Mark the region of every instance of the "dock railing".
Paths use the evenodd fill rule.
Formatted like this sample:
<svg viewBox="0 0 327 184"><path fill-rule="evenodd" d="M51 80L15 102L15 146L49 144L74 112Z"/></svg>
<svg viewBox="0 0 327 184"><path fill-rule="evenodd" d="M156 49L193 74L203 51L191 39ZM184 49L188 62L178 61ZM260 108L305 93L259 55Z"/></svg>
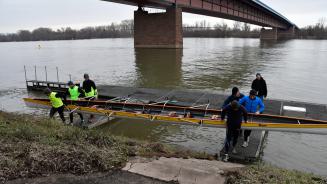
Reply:
<svg viewBox="0 0 327 184"><path fill-rule="evenodd" d="M44 66L44 76L42 80L39 74L37 68L39 67L35 66L33 67L34 69L34 79L29 79L27 74L27 68L25 64L24 66L24 70L26 86L28 90L39 91L41 91L45 89L45 88L49 88L55 91L64 91L69 88L68 87L67 82L60 82L59 72L59 68L57 67L55 67L56 73L56 80L49 80L48 66ZM72 78L71 74L68 74L70 82L72 79ZM80 86L80 84L78 82L76 85Z"/></svg>

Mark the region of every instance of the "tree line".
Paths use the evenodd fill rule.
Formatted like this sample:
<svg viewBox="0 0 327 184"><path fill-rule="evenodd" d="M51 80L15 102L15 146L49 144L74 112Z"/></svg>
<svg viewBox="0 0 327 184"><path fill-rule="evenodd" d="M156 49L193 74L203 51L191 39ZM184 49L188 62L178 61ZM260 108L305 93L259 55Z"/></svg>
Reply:
<svg viewBox="0 0 327 184"><path fill-rule="evenodd" d="M320 18L316 24L315 25L311 25L303 28L299 30L298 34L298 38L303 39L327 39L327 29L326 18Z"/></svg>
<svg viewBox="0 0 327 184"><path fill-rule="evenodd" d="M55 30L48 28L37 28L32 31L26 30L20 30L16 33L6 34L0 34L0 42L23 41L32 41L55 40L65 40L84 39L107 38L118 38L133 37L134 20L125 20L117 24L112 23L112 24L106 26L86 27L78 30L68 27ZM260 38L260 29L251 29L250 25L246 23L234 22L233 26L230 26L224 22L218 23L212 26L204 20L191 25L183 24L183 37L211 37L224 38L228 37L245 38ZM327 39L327 30L326 19L320 18L317 24L301 28L297 33L297 37L301 39Z"/></svg>
<svg viewBox="0 0 327 184"><path fill-rule="evenodd" d="M69 27L55 30L48 28L37 28L32 31L26 30L20 30L16 33L6 34L0 34L0 42L21 41L32 41L55 40L66 40L83 39L106 38L116 38L133 37L134 20L125 20L118 24L113 23L107 26L88 27L77 30L73 29ZM251 30L249 25L245 23L235 22L233 27L229 27L225 22L217 23L212 27L204 20L191 25L183 24L183 36L186 37L240 37L244 38L251 37L259 37L261 31L257 30Z"/></svg>
<svg viewBox="0 0 327 184"><path fill-rule="evenodd" d="M226 38L230 37L243 38L259 38L260 36L260 29L251 29L250 25L246 23L236 22L235 21L232 27L231 27L227 24L223 22L215 24L216 25L212 26L207 22L203 20L204 21L197 22L193 25L183 25L183 36L186 37L211 37Z"/></svg>
<svg viewBox="0 0 327 184"><path fill-rule="evenodd" d="M106 38L118 38L131 37L133 34L134 20L125 20L118 24L113 23L107 26L86 27L78 30L73 29L69 27L55 30L48 28L37 28L32 31L26 30L20 30L16 33L8 34L0 34L0 42L21 41L32 41L55 40L68 40L83 39Z"/></svg>

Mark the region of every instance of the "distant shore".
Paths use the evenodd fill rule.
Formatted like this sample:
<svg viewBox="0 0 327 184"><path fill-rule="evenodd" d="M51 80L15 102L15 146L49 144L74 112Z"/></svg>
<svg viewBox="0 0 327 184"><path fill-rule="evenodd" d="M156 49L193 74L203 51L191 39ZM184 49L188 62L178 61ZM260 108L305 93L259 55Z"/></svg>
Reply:
<svg viewBox="0 0 327 184"><path fill-rule="evenodd" d="M0 40L0 43L17 42L27 42L46 41L60 41L79 40L83 40L102 39L120 39L129 38L133 38L133 36L126 36L122 37L114 37L96 38L97 37L91 38L83 38L73 39L75 38L69 39L53 39L35 40L29 40L23 41L19 40L7 41ZM183 38L232 38L255 39L260 39L260 36L255 34L251 34L253 35L245 36L235 36L221 37L206 35L192 36L186 35L188 36L183 36ZM314 36L309 36L311 37L303 37L299 38L299 37L293 39L296 40L327 40L327 38L321 39L323 38L318 38ZM197 33L193 33L191 34L195 34Z"/></svg>
<svg viewBox="0 0 327 184"><path fill-rule="evenodd" d="M134 21L132 20L124 20L117 24L113 23L103 26L87 27L80 29L74 29L67 27L55 30L50 28L42 27L32 30L19 30L15 33L0 33L0 42L42 41L59 40L70 40L91 39L114 38L129 38L133 37L134 27ZM235 22L232 27L225 23L217 23L212 26L204 20L195 23L194 25L183 25L183 37L210 38L260 38L260 28L251 29L251 27L248 23ZM313 39L322 40L327 39L327 27L324 21L321 21L314 25L309 26L296 30L296 39Z"/></svg>
<svg viewBox="0 0 327 184"><path fill-rule="evenodd" d="M119 177L119 172L134 181L143 181L143 178L136 178L141 176L126 173L119 170L128 162L129 158L136 156L145 157L167 157L192 158L214 160L214 156L204 153L200 153L174 148L158 143L139 142L120 137L115 137L96 130L87 130L76 127L64 125L56 120L51 120L41 117L35 117L31 115L21 115L14 113L0 112L0 182L20 183L25 178L31 178L27 181L42 181L42 177L48 176L55 177L64 177L69 175L69 178L76 176L79 180L77 181L83 181L81 175L85 176L93 173L103 173L103 179L109 179L113 177ZM255 163L247 166L237 171L229 172L225 175L227 183L315 183L320 184L327 183L327 180L315 175L296 171L292 171L278 168L264 164ZM167 183L145 178L150 183ZM88 181L93 181L83 178Z"/></svg>

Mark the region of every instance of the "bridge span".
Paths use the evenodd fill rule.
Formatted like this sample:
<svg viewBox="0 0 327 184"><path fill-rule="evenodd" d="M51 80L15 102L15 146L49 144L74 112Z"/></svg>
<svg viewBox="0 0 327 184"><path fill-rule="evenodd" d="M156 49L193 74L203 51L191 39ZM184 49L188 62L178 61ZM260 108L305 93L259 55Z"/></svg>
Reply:
<svg viewBox="0 0 327 184"><path fill-rule="evenodd" d="M222 18L248 23L264 27L269 27L273 29L261 29L261 39L267 40L288 39L293 38L297 26L285 17L259 0L103 0L106 1L123 4L133 5L140 7L134 13L134 40L135 47L146 47L169 48L181 48L183 44L182 33L182 12L185 12ZM166 9L166 13L149 13L144 11L142 7L146 7Z"/></svg>

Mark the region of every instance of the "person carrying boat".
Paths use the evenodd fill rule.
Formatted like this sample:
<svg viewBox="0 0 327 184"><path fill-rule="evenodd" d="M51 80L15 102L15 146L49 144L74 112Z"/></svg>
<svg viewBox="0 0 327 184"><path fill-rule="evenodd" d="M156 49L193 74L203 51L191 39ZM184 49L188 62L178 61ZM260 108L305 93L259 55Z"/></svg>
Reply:
<svg viewBox="0 0 327 184"><path fill-rule="evenodd" d="M228 154L231 142L232 140L233 142L232 144L233 148L232 153L235 154L237 153L235 147L236 146L241 127L242 119L243 117L245 124L247 121L247 113L246 109L235 100L234 100L229 104L223 108L221 115L221 120L223 121L224 120L226 115L227 115L226 129L226 136L224 148L225 156L224 161L228 161Z"/></svg>
<svg viewBox="0 0 327 184"><path fill-rule="evenodd" d="M82 85L82 89L84 90L85 95L85 99L88 100L95 100L97 97L97 89L94 81L90 79L88 74L86 72L84 75L84 80ZM92 120L94 117L94 116L92 113L89 118L89 122L92 122Z"/></svg>
<svg viewBox="0 0 327 184"><path fill-rule="evenodd" d="M44 93L48 96L52 107L49 114L50 118L54 118L53 117L57 111L58 112L63 123L65 123L64 110L64 104L62 98L65 98L65 95L60 94L56 92L52 92L51 89L47 88L44 91Z"/></svg>
<svg viewBox="0 0 327 184"><path fill-rule="evenodd" d="M224 102L222 106L222 109L226 107L228 105L233 101L235 100L238 101L245 96L241 93L240 92L238 88L237 87L233 87L232 92L232 93Z"/></svg>
<svg viewBox="0 0 327 184"><path fill-rule="evenodd" d="M65 95L68 96L70 96L70 98L72 101L77 100L80 98L83 98L85 96L84 93L83 89L82 89L76 85L71 81L69 81L68 84L69 88L67 90ZM72 125L73 121L73 112L70 112L69 116L70 118L70 122ZM84 121L84 119L82 113L76 113L80 116L81 122L82 125Z"/></svg>
<svg viewBox="0 0 327 184"><path fill-rule="evenodd" d="M248 113L252 113L259 114L263 112L265 108L265 107L262 101L259 97L255 96L257 95L257 92L254 90L250 90L249 96L246 96L241 99L240 99L239 103L244 106ZM250 133L251 135L251 130L244 130L244 142L242 146L243 147L248 147L249 139ZM258 109L259 106L259 111Z"/></svg>
<svg viewBox="0 0 327 184"><path fill-rule="evenodd" d="M82 86L83 91L84 89L85 94L85 98L88 99L95 99L97 96L97 89L94 81L90 79L88 74L86 72L84 75L84 80Z"/></svg>
<svg viewBox="0 0 327 184"><path fill-rule="evenodd" d="M263 99L267 97L267 87L266 82L263 78L260 73L257 73L256 75L256 79L252 81L251 89L255 90L259 93L257 95L263 102Z"/></svg>

